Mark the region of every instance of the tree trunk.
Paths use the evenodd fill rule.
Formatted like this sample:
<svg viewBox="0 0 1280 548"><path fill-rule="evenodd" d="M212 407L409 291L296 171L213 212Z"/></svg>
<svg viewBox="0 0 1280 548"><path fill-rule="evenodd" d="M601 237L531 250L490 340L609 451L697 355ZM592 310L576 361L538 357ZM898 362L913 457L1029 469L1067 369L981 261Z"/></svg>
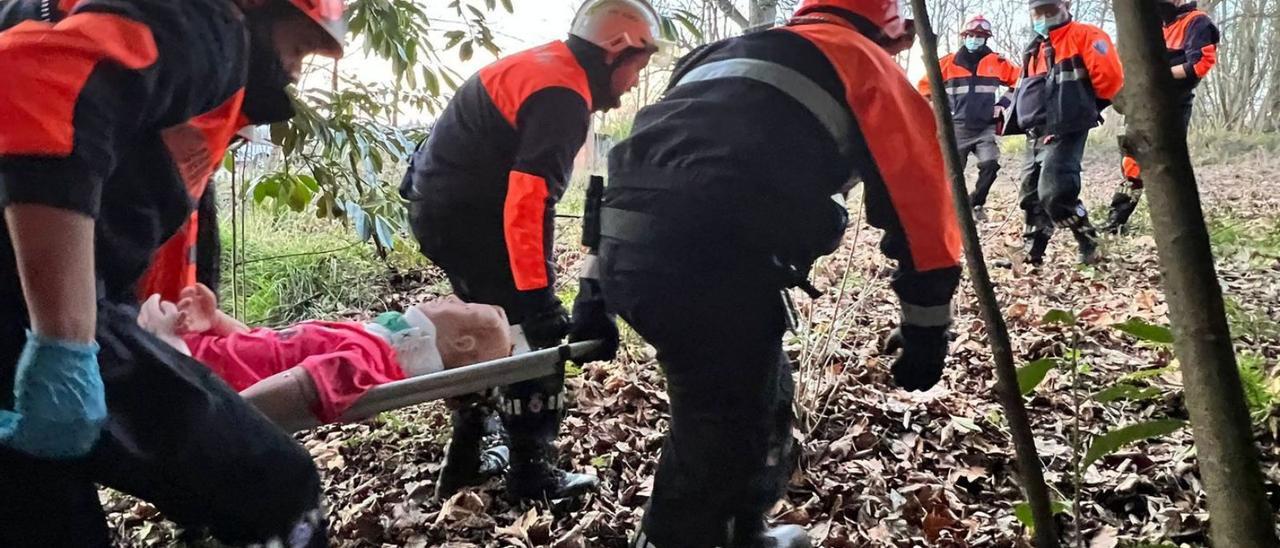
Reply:
<svg viewBox="0 0 1280 548"><path fill-rule="evenodd" d="M1040 459L1035 446L1034 437L1019 386L1009 337L986 265L980 239L973 219L954 131L954 123L946 93L934 93L933 106L938 125L938 135L951 184L955 208L961 225L970 278L981 309L994 359L998 395L1007 417L1016 453L1021 486L1031 507L1035 523L1036 544L1041 548L1058 548L1058 536ZM925 58L925 64L932 89L944 90L936 42L924 0L912 0L918 35Z"/></svg>
<svg viewBox="0 0 1280 548"><path fill-rule="evenodd" d="M1167 66L1161 29L1154 2L1114 1L1126 79L1127 134L1136 149L1150 197L1150 212L1175 338L1175 351L1180 362L1199 461L1211 515L1211 535L1216 547L1260 548L1277 546L1273 518L1263 492L1263 478L1259 468L1250 423L1198 191L1177 106L1170 90L1176 89Z"/></svg>
<svg viewBox="0 0 1280 548"><path fill-rule="evenodd" d="M748 31L755 31L764 30L774 26L777 16L777 8L778 0L751 0L750 5L750 26Z"/></svg>
<svg viewBox="0 0 1280 548"><path fill-rule="evenodd" d="M732 0L714 0L717 7L722 11L724 15L745 31L750 27L750 23L747 18L735 7Z"/></svg>

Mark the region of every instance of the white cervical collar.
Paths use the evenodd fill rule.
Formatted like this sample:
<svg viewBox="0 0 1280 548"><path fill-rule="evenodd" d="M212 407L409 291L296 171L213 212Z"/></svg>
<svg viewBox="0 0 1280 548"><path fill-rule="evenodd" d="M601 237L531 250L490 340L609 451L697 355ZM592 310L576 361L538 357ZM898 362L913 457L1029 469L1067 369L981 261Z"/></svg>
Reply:
<svg viewBox="0 0 1280 548"><path fill-rule="evenodd" d="M410 325L409 329L393 332L381 325L372 323L365 324L366 330L385 339L394 349L400 366L406 377L415 377L443 371L445 367L437 345L437 331L433 322L415 307L410 307L403 315L404 320Z"/></svg>

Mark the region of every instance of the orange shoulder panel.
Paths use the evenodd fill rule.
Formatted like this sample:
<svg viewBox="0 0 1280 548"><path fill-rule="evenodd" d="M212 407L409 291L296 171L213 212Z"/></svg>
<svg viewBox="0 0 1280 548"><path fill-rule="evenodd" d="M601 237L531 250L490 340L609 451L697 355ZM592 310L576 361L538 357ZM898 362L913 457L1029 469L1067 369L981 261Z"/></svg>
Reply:
<svg viewBox="0 0 1280 548"><path fill-rule="evenodd" d="M1171 49L1180 50L1185 47L1186 31L1191 22L1201 17L1207 17L1208 15L1201 11L1197 10L1191 12L1187 15L1178 19L1173 24L1164 27L1163 32L1165 40L1166 48Z"/></svg>
<svg viewBox="0 0 1280 548"><path fill-rule="evenodd" d="M901 69L885 51L855 30L834 24L810 24L784 28L807 39L823 52L837 72L845 86L846 100L867 140L867 144L907 239L915 269L925 271L957 266L961 255L961 240L950 188L946 178L932 108L912 88Z"/></svg>
<svg viewBox="0 0 1280 548"><path fill-rule="evenodd" d="M74 111L81 92L96 66L102 62L111 62L132 70L143 69L155 63L159 56L152 32L146 25L118 15L101 13L83 13L70 16L56 25L32 21L21 23L0 34L0 67L4 67L6 85L0 87L0 155L68 156L72 151L74 138Z"/></svg>
<svg viewBox="0 0 1280 548"><path fill-rule="evenodd" d="M564 41L556 41L506 57L482 69L479 73L481 82L491 99L511 126L516 128L518 112L528 98L539 91L551 87L567 88L580 94L590 109L592 104L588 76Z"/></svg>

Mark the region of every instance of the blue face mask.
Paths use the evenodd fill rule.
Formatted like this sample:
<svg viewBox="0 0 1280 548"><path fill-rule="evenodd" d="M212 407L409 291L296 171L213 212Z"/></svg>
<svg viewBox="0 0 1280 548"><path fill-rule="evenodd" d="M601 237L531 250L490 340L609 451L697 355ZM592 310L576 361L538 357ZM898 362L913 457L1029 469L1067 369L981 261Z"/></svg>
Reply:
<svg viewBox="0 0 1280 548"><path fill-rule="evenodd" d="M1033 19L1033 30L1039 35L1048 38L1050 23L1048 19L1043 17L1037 17Z"/></svg>
<svg viewBox="0 0 1280 548"><path fill-rule="evenodd" d="M984 46L986 42L986 38L974 37L966 37L964 40L964 46L970 51L976 51Z"/></svg>

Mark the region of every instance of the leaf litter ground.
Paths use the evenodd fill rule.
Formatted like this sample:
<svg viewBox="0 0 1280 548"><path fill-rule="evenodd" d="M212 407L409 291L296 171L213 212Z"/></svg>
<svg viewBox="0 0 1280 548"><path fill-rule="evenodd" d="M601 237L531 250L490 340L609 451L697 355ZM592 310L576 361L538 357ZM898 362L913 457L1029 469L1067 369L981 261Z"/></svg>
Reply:
<svg viewBox="0 0 1280 548"><path fill-rule="evenodd" d="M1013 454L997 400L983 326L969 286L961 285L952 350L944 383L929 392L910 394L892 388L880 344L897 319L897 304L886 284L890 265L876 250L877 231L862 227L856 210L843 249L817 265L813 279L828 295L816 301L795 297L808 327L786 343L797 362L797 435L803 449L786 497L771 512L775 522L805 525L816 545L839 548L859 546L1028 547L1028 533L1014 514L1021 497L1013 475ZM1073 436L1076 421L1087 436L1148 419L1186 419L1179 376L1167 349L1137 341L1109 326L1135 317L1157 324L1168 323L1155 249L1143 205L1130 236L1105 238L1105 262L1093 268L1076 267L1074 243L1066 232L1055 236L1045 268L992 269L1019 363L1067 355L1077 340L1082 373L1074 384L1069 368L1056 367L1027 399L1048 481L1065 508L1058 525L1069 535L1079 528L1084 546L1099 548L1166 542L1205 545L1208 517L1189 430L1125 447L1093 464L1081 478L1078 523L1070 515L1075 492ZM512 504L503 497L501 479L440 502L432 497L448 429L448 411L438 403L397 411L363 424L327 426L299 436L322 472L332 543L346 547L504 546L623 547L650 492L668 406L652 350L632 334L618 361L587 365L568 382L576 401L559 438L561 466L600 476L601 490L583 499ZM1255 156L1198 169L1205 206L1220 247L1218 268L1233 316L1238 348L1254 357L1271 380L1280 354L1280 260L1275 250L1247 246L1249 238L1277 241L1275 221L1280 218L1280 159ZM988 208L990 220L981 224L988 261L1020 256L1021 212L1016 208L1017 158L1010 157ZM121 547L181 544L178 531L146 503L104 491L109 519ZM1097 153L1086 159L1086 202L1099 220L1118 179L1114 155ZM1280 506L1280 450L1275 443L1280 422L1263 410L1256 431L1272 503ZM1135 375L1141 397L1101 403L1089 397ZM1072 310L1080 320L1077 330L1040 322L1053 309ZM574 272L581 255L567 247L560 257L565 272Z"/></svg>

